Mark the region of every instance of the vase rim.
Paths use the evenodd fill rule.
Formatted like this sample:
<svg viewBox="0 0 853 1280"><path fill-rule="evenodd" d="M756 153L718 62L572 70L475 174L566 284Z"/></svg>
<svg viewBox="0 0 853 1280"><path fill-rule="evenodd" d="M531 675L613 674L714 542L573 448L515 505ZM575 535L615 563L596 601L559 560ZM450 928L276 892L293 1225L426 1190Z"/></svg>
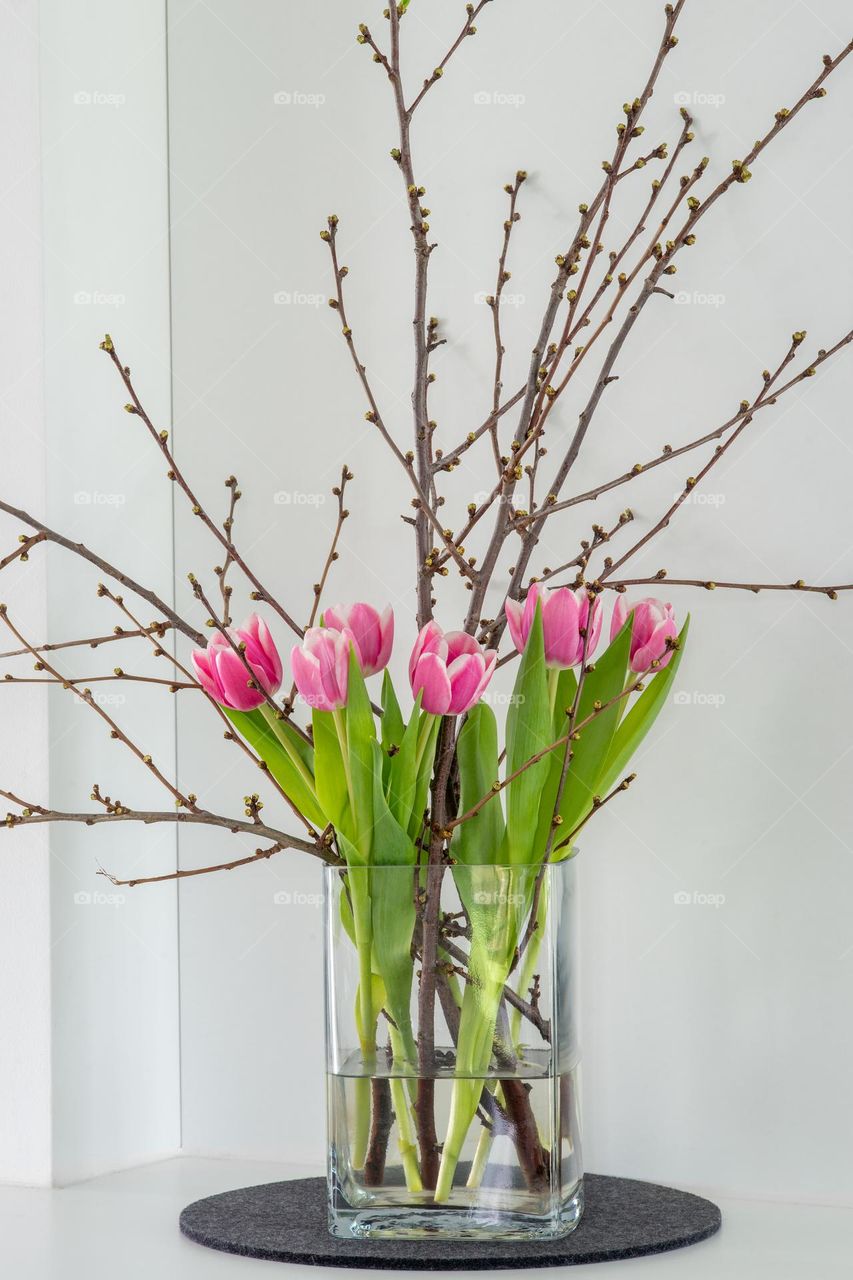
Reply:
<svg viewBox="0 0 853 1280"><path fill-rule="evenodd" d="M514 863L500 862L466 863L458 862L445 865L445 871L464 870L488 870L506 872L526 872L537 875L542 868L542 863ZM346 865L324 864L323 871L326 876L333 876L341 873L370 871L377 872L406 870L412 872L418 871L418 864L400 863L381 864L369 863L370 864ZM580 850L576 847L568 856L545 864L544 870L549 873L561 870L577 861ZM420 870L425 870L426 866L421 866Z"/></svg>

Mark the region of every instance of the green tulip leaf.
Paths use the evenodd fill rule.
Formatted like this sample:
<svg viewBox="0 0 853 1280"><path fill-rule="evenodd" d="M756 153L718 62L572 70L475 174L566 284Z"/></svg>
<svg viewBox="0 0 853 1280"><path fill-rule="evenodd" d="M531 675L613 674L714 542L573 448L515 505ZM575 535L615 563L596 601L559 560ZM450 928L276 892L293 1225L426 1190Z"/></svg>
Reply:
<svg viewBox="0 0 853 1280"><path fill-rule="evenodd" d="M459 735L457 750L460 784L459 812L464 814L486 795L499 776L498 728L495 715L490 705L480 702L471 709ZM495 862L501 849L505 831L500 798L496 794L478 813L455 829L451 846L452 856L466 864Z"/></svg>
<svg viewBox="0 0 853 1280"><path fill-rule="evenodd" d="M422 711L419 718L420 762L417 771L414 794L411 807L411 815L408 828L409 834L413 840L417 838L423 825L424 815L426 809L441 718Z"/></svg>
<svg viewBox="0 0 853 1280"><path fill-rule="evenodd" d="M682 658L689 630L690 618L688 614L678 638L678 646L667 665L653 677L624 718L612 742L603 771L601 786L604 792L609 791L620 778L635 752L645 737L667 700Z"/></svg>
<svg viewBox="0 0 853 1280"><path fill-rule="evenodd" d="M374 742L373 840L370 872L374 953L378 970L385 986L386 1006L402 1037L407 1055L414 1059L415 1050L410 1007L413 976L412 944L415 922L414 882L416 854L414 845L392 813L385 799L381 777L381 748Z"/></svg>
<svg viewBox="0 0 853 1280"><path fill-rule="evenodd" d="M580 727L590 716L594 717L580 730L578 738L571 744L572 754L560 807L564 838L578 825L592 808L594 796L599 795L605 765L618 724L625 710L626 699L618 697L626 685L631 639L633 613L613 641L593 665L593 669L584 676L575 724ZM596 712L598 703L602 709Z"/></svg>
<svg viewBox="0 0 853 1280"><path fill-rule="evenodd" d="M376 741L375 724L370 700L354 647L350 646L347 702L345 712L346 736L351 784L354 827L354 840L363 861L368 861L370 853L373 819L374 761L373 748Z"/></svg>
<svg viewBox="0 0 853 1280"><path fill-rule="evenodd" d="M553 718L555 740L564 734L570 710L573 705L577 690L577 678L572 667L559 671Z"/></svg>
<svg viewBox="0 0 853 1280"><path fill-rule="evenodd" d="M411 818L417 784L418 762L418 747L420 720L420 701L421 695L419 691L415 707L408 724L401 735L397 738L398 750L387 762L387 781L386 788L389 806L395 818L404 830L408 829Z"/></svg>
<svg viewBox="0 0 853 1280"><path fill-rule="evenodd" d="M347 817L348 799L346 777L338 734L333 713L315 708L312 713L316 785L318 799L329 821L342 831L350 831L352 819Z"/></svg>
<svg viewBox="0 0 853 1280"><path fill-rule="evenodd" d="M267 766L270 772L299 811L315 826L322 828L326 825L327 819L316 794L312 773L313 755L309 748L305 754L294 746L289 749L268 721L260 708L247 713L223 708L226 715L235 728ZM290 731L303 747L308 747L289 725Z"/></svg>
<svg viewBox="0 0 853 1280"><path fill-rule="evenodd" d="M506 732L506 776L510 777L530 759L553 741L552 722L544 648L541 604L537 603L535 615L521 661L507 717ZM509 863L530 862L536 854L534 848L541 794L551 762L545 757L533 765L529 765L507 786L506 815L506 856Z"/></svg>
<svg viewBox="0 0 853 1280"><path fill-rule="evenodd" d="M387 792L392 757L388 754L392 748L399 748L405 729L405 724L390 674L386 668L383 674L381 701L383 713L381 720L381 739L383 751L383 779Z"/></svg>

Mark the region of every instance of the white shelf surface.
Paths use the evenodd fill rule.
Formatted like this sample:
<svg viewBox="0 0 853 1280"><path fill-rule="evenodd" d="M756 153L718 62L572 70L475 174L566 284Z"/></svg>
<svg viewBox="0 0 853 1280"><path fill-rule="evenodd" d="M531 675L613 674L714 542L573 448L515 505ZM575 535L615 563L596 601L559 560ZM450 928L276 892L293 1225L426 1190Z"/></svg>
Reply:
<svg viewBox="0 0 853 1280"><path fill-rule="evenodd" d="M0 1275L30 1280L150 1280L160 1277L178 1280L255 1280L274 1275L277 1264L223 1254L200 1247L180 1237L177 1223L180 1210L193 1200L233 1188L319 1172L284 1164L181 1157L82 1182L57 1191L0 1186ZM718 1280L723 1275L729 1280L848 1280L853 1272L853 1208L739 1200L716 1196L723 1213L723 1230L714 1238L690 1248L642 1259L566 1269L573 1276L589 1275L597 1280ZM360 1272L282 1265L282 1276L355 1276Z"/></svg>

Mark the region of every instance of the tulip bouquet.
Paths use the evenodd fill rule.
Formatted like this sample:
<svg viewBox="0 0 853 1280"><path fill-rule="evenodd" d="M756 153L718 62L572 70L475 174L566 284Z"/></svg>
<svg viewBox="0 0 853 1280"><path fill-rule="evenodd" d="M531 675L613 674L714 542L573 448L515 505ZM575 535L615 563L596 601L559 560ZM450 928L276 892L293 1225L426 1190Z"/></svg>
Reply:
<svg viewBox="0 0 853 1280"><path fill-rule="evenodd" d="M575 837L594 811L633 780L622 773L663 705L679 664L688 624L678 633L671 606L650 598L629 606L620 595L611 616L609 646L596 658L603 622L602 601L584 587L550 589L533 583L522 602L507 601L507 626L520 659L507 713L504 751L495 713L485 697L498 657L465 631L445 632L431 619L417 636L407 664L413 705L405 716L387 668L394 640L394 613L363 603L325 608L320 626L308 628L290 655L294 684L311 717L310 745L271 700L282 685L283 665L265 622L255 613L242 628L221 630L190 657L199 683L258 754L291 802L319 829L332 833L346 871L392 866L412 868L412 877L350 876L344 906L346 931L358 954L357 1021L362 1059L375 1067L380 1013L387 1019L395 1071L430 1072L413 1030L411 1007L416 962L427 953L426 914L418 921L418 901L439 901L439 886L430 877L429 794L441 726L462 717L456 748L457 814L440 834L447 850L432 871L452 874L468 919L468 986L460 1001L456 1040L456 1079L449 1123L436 1173L434 1143L419 1133L422 1165L409 1132L417 1130L420 1112L397 1082L395 1099L404 1167L410 1190L423 1191L425 1173L435 1204L448 1200L462 1146L474 1121L493 1056L497 1020L511 970L524 958L522 987L534 979L537 934L530 932L521 955L523 925L532 912L540 936L548 913L540 874L549 863L572 856ZM369 1154L371 1103L367 1088L357 1100L351 1156L355 1170L363 1169ZM502 868L505 889L489 911L480 902L481 867ZM432 948L446 964L446 920L434 914ZM380 706L375 715L366 681L382 672Z"/></svg>
<svg viewBox="0 0 853 1280"><path fill-rule="evenodd" d="M853 584L722 582L703 576L620 576L620 571L670 525L697 487L754 423L852 341L852 331L801 360L806 333L798 329L729 418L586 489L572 484L575 467L630 334L680 265L710 210L751 177L766 148L816 99L853 47L826 56L813 79L703 195L710 159L684 160L695 133L684 106L671 141L643 150L643 119L687 0L668 5L651 68L636 97L623 104L613 149L566 238L519 386L509 392L500 312L526 171L508 182L494 293L487 296L496 345L491 410L457 440L440 440L428 403L437 351L454 333L428 311L430 229L413 146L413 122L489 0L466 5L462 30L421 86L409 93L401 64L401 29L417 6L404 1L385 10L387 41L361 23L356 36L388 79L398 135L390 156L402 180L404 228L413 248L414 300L411 449L400 443L400 427L386 418L348 317L336 214L320 232L330 254L334 310L378 444L392 453L409 503L400 514L413 531L415 612L406 697L399 696L389 673L395 617L368 604L321 605L348 514L343 495L353 475L345 466L336 489L338 516L305 626L242 554L234 535L239 483L230 475L227 516L217 520L180 465L168 431L154 424L109 334L101 343L126 392L125 408L148 434L173 483L217 545L220 604L197 576L175 604L95 551L4 499L0 509L25 531L0 568L26 561L36 547L54 546L99 570L98 594L123 620L111 634L34 642L3 604L0 617L15 641L3 659L30 658L43 679L79 697L170 796L170 808L142 811L92 787L93 809L63 813L6 789L8 829L41 822L198 824L222 829L255 846L232 861L112 881L124 885L175 879L252 864L291 849L323 861L335 893L335 921L357 964L351 1007L360 1065L347 1108L346 1164L360 1197L381 1183L393 1118L406 1192L436 1207L453 1198L471 1129L483 1128L465 1176L474 1192L484 1177L489 1144L502 1133L514 1142L526 1187L560 1184L560 1124L550 1132L514 1073L528 1052L521 1025L548 1041L552 1028L542 1012L542 942L563 920L549 890L551 869L571 864L579 831L600 808L628 788L630 759L665 703L684 650L688 620L678 625L671 604L626 594L639 587L808 591L835 600ZM209 810L157 765L57 652L113 644L145 647L171 670L158 680L119 667L97 679L145 682L205 700L228 740L264 772L266 799L286 814L285 825L265 820L261 795L247 795L242 816ZM590 529L560 526L581 506L636 482L643 473L710 446L709 455L641 534L610 553L635 520L630 507ZM627 234L616 233L611 213L622 194L649 166L658 166L638 219ZM453 571L470 595L457 630L444 631L435 618L437 587ZM474 499L450 528L442 488L458 468L470 468ZM240 628L232 623L232 577L239 572L257 611ZM497 668L515 662L505 717L496 715L489 697ZM285 669L271 631L281 626L293 633L290 692L282 695ZM443 1071L453 1083L439 1141L434 1085ZM555 407L578 392L576 426L556 429ZM561 549L556 568L534 560L546 528ZM451 1044L434 1043L437 1003ZM545 461L550 432L557 442L557 465ZM603 646L608 594L614 601ZM442 905L451 885L457 910ZM145 623L139 601L157 614Z"/></svg>

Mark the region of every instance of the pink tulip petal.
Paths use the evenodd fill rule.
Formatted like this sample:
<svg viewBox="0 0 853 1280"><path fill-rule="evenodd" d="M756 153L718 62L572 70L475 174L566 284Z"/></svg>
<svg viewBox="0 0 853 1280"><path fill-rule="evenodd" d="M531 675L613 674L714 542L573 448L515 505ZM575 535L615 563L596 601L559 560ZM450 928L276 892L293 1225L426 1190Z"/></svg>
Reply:
<svg viewBox="0 0 853 1280"><path fill-rule="evenodd" d="M249 687L250 674L232 649L218 651L214 659L214 664L217 677L228 706L236 710L247 711L259 706L265 700L260 690Z"/></svg>
<svg viewBox="0 0 853 1280"><path fill-rule="evenodd" d="M346 625L343 629L351 633L360 665L365 671L374 669L375 660L379 653L378 615L375 609L365 603L354 603L347 612Z"/></svg>
<svg viewBox="0 0 853 1280"><path fill-rule="evenodd" d="M611 643L622 629L630 611L623 594L619 594L616 599L611 620L610 635Z"/></svg>
<svg viewBox="0 0 853 1280"><path fill-rule="evenodd" d="M485 667L483 656L479 654L464 654L448 665L447 674L450 682L451 694L449 710L451 714L462 714L470 708L476 698Z"/></svg>
<svg viewBox="0 0 853 1280"><path fill-rule="evenodd" d="M259 647L264 656L264 669L270 681L271 690L276 690L281 686L283 671L281 659L270 632L264 620L254 615L257 619L256 632Z"/></svg>
<svg viewBox="0 0 853 1280"><path fill-rule="evenodd" d="M523 652L526 641L523 627L524 605L516 600L506 598L504 605L504 610L507 620L508 627L514 645L519 653Z"/></svg>
<svg viewBox="0 0 853 1280"><path fill-rule="evenodd" d="M357 660L358 658L358 650L351 632L345 631L335 637L334 648L334 673L338 699L341 706L346 703L348 691L349 666L350 650L352 646L355 650Z"/></svg>
<svg viewBox="0 0 853 1280"><path fill-rule="evenodd" d="M327 711L332 709L322 691L322 687L319 678L319 665L313 655L309 655L299 646L294 646L291 655L291 668L294 682L300 695L308 706Z"/></svg>
<svg viewBox="0 0 853 1280"><path fill-rule="evenodd" d="M210 659L209 650L193 650L191 653L191 661L197 676L201 682L211 679Z"/></svg>
<svg viewBox="0 0 853 1280"><path fill-rule="evenodd" d="M580 609L579 602L573 591L568 588L560 588L549 592L543 604L543 626L546 662L548 666L562 668L570 667L579 660L579 635Z"/></svg>
<svg viewBox="0 0 853 1280"><path fill-rule="evenodd" d="M586 647L586 653L587 659L591 659L595 652L600 638L603 622L603 610L600 599L596 599L591 608L587 607L586 620L586 626L591 628ZM579 662L583 652L582 647L579 657ZM591 611L591 624L589 618ZM583 641L581 637L581 645Z"/></svg>
<svg viewBox="0 0 853 1280"><path fill-rule="evenodd" d="M454 631L445 633L444 637L447 647L446 661L448 665L453 662L459 657L464 655L481 653L481 647L474 637L463 631Z"/></svg>
<svg viewBox="0 0 853 1280"><path fill-rule="evenodd" d="M409 674L410 684L413 679L415 668L421 656L427 652L446 653L446 646L442 630L435 621L431 620L421 630L415 642L409 661Z"/></svg>
<svg viewBox="0 0 853 1280"><path fill-rule="evenodd" d="M325 628L332 628L336 630L342 630L346 624L344 617L346 611L344 606L339 605L325 607L322 616L322 623Z"/></svg>
<svg viewBox="0 0 853 1280"><path fill-rule="evenodd" d="M489 683L495 670L497 662L497 652L494 650L489 650L484 656L484 669L473 702L475 703L479 700Z"/></svg>
<svg viewBox="0 0 853 1280"><path fill-rule="evenodd" d="M375 671L382 671L387 665L392 651L394 638L394 616L392 608L388 606L379 617L380 641L380 646L375 665Z"/></svg>
<svg viewBox="0 0 853 1280"><path fill-rule="evenodd" d="M422 690L422 708L431 714L438 715L446 714L451 702L451 685L445 664L439 655L428 651L419 658L412 677L412 691L415 696Z"/></svg>

